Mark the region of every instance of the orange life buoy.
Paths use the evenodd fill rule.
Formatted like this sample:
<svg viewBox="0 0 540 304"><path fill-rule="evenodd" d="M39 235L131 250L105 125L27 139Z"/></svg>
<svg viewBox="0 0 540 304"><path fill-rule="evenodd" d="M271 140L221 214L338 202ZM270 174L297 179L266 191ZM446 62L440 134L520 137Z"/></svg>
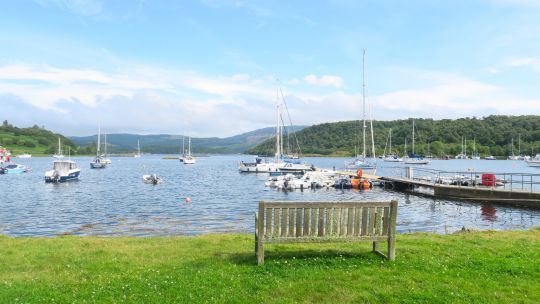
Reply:
<svg viewBox="0 0 540 304"><path fill-rule="evenodd" d="M357 171L357 175L358 177L362 177L363 172L362 169L358 169Z"/></svg>
<svg viewBox="0 0 540 304"><path fill-rule="evenodd" d="M371 183L367 180L364 179L362 182L362 189L367 190L365 189L370 189L371 187Z"/></svg>
<svg viewBox="0 0 540 304"><path fill-rule="evenodd" d="M359 189L360 187L360 179L356 178L352 178L354 179L351 179L351 184L353 189Z"/></svg>

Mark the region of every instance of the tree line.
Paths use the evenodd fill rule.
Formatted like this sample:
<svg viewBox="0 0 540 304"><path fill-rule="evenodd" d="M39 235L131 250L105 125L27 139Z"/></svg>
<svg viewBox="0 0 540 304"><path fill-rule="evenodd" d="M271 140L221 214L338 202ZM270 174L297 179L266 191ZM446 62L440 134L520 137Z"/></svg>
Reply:
<svg viewBox="0 0 540 304"><path fill-rule="evenodd" d="M493 115L482 118L468 118L435 120L418 118L414 119L415 131L415 152L422 155L431 154L435 156L458 155L462 149L462 137L466 144L466 151L468 155L472 154L474 147L479 155L507 156L512 153L512 139L514 143L514 154L530 154L540 153L540 116L536 115L515 116ZM344 121L340 122L314 125L296 133L303 154L331 155L353 155L362 151L362 121ZM413 118L400 120L386 121L373 121L373 126L376 155L381 155L385 149L388 155L388 131L392 128L392 152L403 155L405 151L405 145L407 141L407 152L411 153ZM275 149L275 137L245 152L252 154L272 155ZM368 124L366 140L367 154L371 154L371 138Z"/></svg>

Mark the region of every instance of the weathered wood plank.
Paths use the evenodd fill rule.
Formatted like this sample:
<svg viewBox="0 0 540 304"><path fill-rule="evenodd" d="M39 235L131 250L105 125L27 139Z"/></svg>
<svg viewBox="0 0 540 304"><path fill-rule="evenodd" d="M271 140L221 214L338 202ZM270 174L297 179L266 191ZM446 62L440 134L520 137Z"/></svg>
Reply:
<svg viewBox="0 0 540 304"><path fill-rule="evenodd" d="M323 208L319 208L319 214L318 231L318 236L321 237L325 235L324 223L325 217L325 209Z"/></svg>
<svg viewBox="0 0 540 304"><path fill-rule="evenodd" d="M286 237L288 229L287 228L287 220L288 208L282 208L281 211L281 225L280 236L282 237Z"/></svg>
<svg viewBox="0 0 540 304"><path fill-rule="evenodd" d="M318 228L317 227L317 217L318 219L317 210L319 209L311 209L311 219L310 230L310 234L311 236L315 236L317 233Z"/></svg>
<svg viewBox="0 0 540 304"><path fill-rule="evenodd" d="M379 207L377 208L376 225L376 235L380 236L381 234L382 236L382 223L383 211L383 207Z"/></svg>
<svg viewBox="0 0 540 304"><path fill-rule="evenodd" d="M293 236L295 235L294 231L295 225L294 220L295 222L295 209L297 208L289 208L289 219L288 226L289 230L288 232L288 236Z"/></svg>
<svg viewBox="0 0 540 304"><path fill-rule="evenodd" d="M370 207L369 210L370 216L368 230L368 234L370 235L374 235L375 218L376 214L375 213L376 209L372 207Z"/></svg>
<svg viewBox="0 0 540 304"><path fill-rule="evenodd" d="M272 221L273 209L271 208L265 208L265 220L264 218L266 228L264 233L262 234L265 235L271 235L272 233Z"/></svg>
<svg viewBox="0 0 540 304"><path fill-rule="evenodd" d="M347 236L352 236L353 232L353 222L354 212L354 208L348 208L348 212L347 229Z"/></svg>
<svg viewBox="0 0 540 304"><path fill-rule="evenodd" d="M331 234L328 235L339 235L339 222L340 208L338 207L336 207L332 209L332 221L331 230L327 231Z"/></svg>
<svg viewBox="0 0 540 304"><path fill-rule="evenodd" d="M360 207L356 208L354 208L355 210L355 223L354 234L355 236L359 236L360 234L361 216L362 208Z"/></svg>
<svg viewBox="0 0 540 304"><path fill-rule="evenodd" d="M265 239L264 242L265 244L270 243L309 243L307 242L316 243L329 243L352 242L373 241L382 242L387 241L387 237L377 236L373 236L347 237L330 237L326 236L320 237L316 236L312 237L309 236L305 237L287 237L275 239L276 238L270 239Z"/></svg>
<svg viewBox="0 0 540 304"><path fill-rule="evenodd" d="M361 234L362 236L367 235L368 219L368 209L367 207L363 207L362 214L362 221Z"/></svg>
<svg viewBox="0 0 540 304"><path fill-rule="evenodd" d="M274 213L273 217L272 234L273 237L278 237L279 235L279 224L280 208L273 208Z"/></svg>
<svg viewBox="0 0 540 304"><path fill-rule="evenodd" d="M303 223L302 236L306 236L310 234L310 211L312 211L308 208L304 208L303 211Z"/></svg>
<svg viewBox="0 0 540 304"><path fill-rule="evenodd" d="M395 199L391 202L390 213L391 211L390 220L390 227L388 235L388 259L391 260L395 260L395 238L397 219L397 213L398 203Z"/></svg>
<svg viewBox="0 0 540 304"><path fill-rule="evenodd" d="M302 217L303 209L301 208L297 208L296 211L296 224L295 233L297 237L303 236L302 235Z"/></svg>
<svg viewBox="0 0 540 304"><path fill-rule="evenodd" d="M259 204L259 206L257 222L258 227L257 228L258 232L257 243L256 256L257 254L257 261L258 265L260 265L264 264L264 245L263 240L258 236L261 236L261 233L264 229L264 208L263 204Z"/></svg>
<svg viewBox="0 0 540 304"><path fill-rule="evenodd" d="M339 231L339 236L343 236L345 234L346 230L346 212L347 208L341 208L340 211L340 219L339 224L340 228Z"/></svg>
<svg viewBox="0 0 540 304"><path fill-rule="evenodd" d="M388 207L384 207L383 218L383 224L382 235L388 235L389 220L390 212L390 208Z"/></svg>

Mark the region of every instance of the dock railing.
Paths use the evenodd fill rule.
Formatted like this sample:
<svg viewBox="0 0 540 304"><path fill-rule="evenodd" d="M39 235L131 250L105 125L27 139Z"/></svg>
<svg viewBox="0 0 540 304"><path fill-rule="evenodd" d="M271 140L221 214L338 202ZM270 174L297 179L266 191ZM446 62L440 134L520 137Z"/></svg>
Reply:
<svg viewBox="0 0 540 304"><path fill-rule="evenodd" d="M526 173L514 173L479 171L453 171L437 170L428 168L410 167L400 167L401 174L401 178L406 178L421 182L433 184L433 185L442 184L453 185L461 187L484 187L482 180L483 174L494 174L496 178L494 189L513 191L540 192L540 174Z"/></svg>

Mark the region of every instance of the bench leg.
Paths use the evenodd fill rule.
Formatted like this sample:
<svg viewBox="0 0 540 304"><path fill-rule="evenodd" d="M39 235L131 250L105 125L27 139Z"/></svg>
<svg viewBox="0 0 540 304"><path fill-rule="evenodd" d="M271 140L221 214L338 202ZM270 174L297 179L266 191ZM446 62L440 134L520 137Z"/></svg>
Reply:
<svg viewBox="0 0 540 304"><path fill-rule="evenodd" d="M262 241L260 240L257 241L257 246L256 250L257 254L257 264L259 265L263 265L264 263L264 246Z"/></svg>
<svg viewBox="0 0 540 304"><path fill-rule="evenodd" d="M373 242L373 252L375 252L379 250L379 242Z"/></svg>
<svg viewBox="0 0 540 304"><path fill-rule="evenodd" d="M390 237L388 240L388 259L393 261L394 259L395 261L395 237Z"/></svg>

